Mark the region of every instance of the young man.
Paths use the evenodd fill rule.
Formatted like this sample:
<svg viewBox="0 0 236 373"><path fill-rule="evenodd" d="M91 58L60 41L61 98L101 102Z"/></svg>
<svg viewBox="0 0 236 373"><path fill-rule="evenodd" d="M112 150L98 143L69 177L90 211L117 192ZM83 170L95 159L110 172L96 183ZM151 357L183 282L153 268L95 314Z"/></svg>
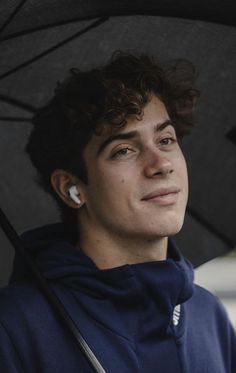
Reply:
<svg viewBox="0 0 236 373"><path fill-rule="evenodd" d="M54 98L34 117L34 128L26 149L39 173L41 185L56 198L62 213L62 224L40 228L23 236L24 240L38 266L63 304L89 346L106 372L177 373L236 373L236 338L224 310L215 297L203 289L193 284L193 267L181 254L170 237L179 232L183 223L188 195L188 180L185 160L178 142L192 126L192 115L199 92L193 87L194 72L191 64L181 61L165 69L146 55L136 56L117 52L106 66L85 72L72 68L70 77L57 87ZM20 258L16 259L10 287L0 291L0 365L3 372L58 372L91 372L92 368L74 343L37 287Z"/></svg>

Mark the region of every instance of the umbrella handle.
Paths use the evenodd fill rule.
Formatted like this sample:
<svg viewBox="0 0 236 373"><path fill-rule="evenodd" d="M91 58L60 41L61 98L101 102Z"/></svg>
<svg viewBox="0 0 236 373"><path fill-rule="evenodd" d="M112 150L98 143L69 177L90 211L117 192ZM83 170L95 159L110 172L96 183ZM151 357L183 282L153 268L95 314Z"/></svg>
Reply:
<svg viewBox="0 0 236 373"><path fill-rule="evenodd" d="M48 302L54 310L57 316L60 316L61 320L73 336L77 346L87 359L87 360L94 370L95 372L100 373L106 373L106 372L83 337L62 303L50 287L47 281L40 272L31 258L29 254L25 248L20 238L6 216L0 207L0 225L9 240L12 244L15 249L24 259L31 271L36 280L37 283L42 292L45 296Z"/></svg>

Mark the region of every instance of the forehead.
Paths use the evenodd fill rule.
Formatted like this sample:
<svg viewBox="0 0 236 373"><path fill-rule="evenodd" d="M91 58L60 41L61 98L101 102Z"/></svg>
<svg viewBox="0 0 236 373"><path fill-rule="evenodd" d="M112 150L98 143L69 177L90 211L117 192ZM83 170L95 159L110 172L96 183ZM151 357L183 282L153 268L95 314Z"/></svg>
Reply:
<svg viewBox="0 0 236 373"><path fill-rule="evenodd" d="M135 116L129 116L126 121L124 125L120 127L110 124L106 124L102 125L101 130L98 134L93 134L89 142L85 148L85 153L98 150L102 146L106 145L112 141L109 140L117 140L125 138L141 137L148 133L152 133L157 131L162 130L168 126L172 125L166 108L163 102L157 97L153 97L148 104L144 107L142 115L138 118Z"/></svg>

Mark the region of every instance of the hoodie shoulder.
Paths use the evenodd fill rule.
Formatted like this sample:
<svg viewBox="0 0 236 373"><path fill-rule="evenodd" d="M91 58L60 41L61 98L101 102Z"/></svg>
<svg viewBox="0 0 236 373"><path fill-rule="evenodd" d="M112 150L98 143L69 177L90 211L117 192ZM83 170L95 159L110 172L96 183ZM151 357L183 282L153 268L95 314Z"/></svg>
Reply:
<svg viewBox="0 0 236 373"><path fill-rule="evenodd" d="M202 307L207 309L209 306L212 310L212 307L221 313L225 316L227 316L226 310L225 309L222 303L218 297L210 291L196 284L194 284L195 292L194 290L195 297L201 305Z"/></svg>
<svg viewBox="0 0 236 373"><path fill-rule="evenodd" d="M196 309L201 309L201 313L205 312L206 313L205 317L209 316L213 316L219 317L225 320L226 321L228 321L228 316L226 311L222 303L219 298L208 290L198 285L194 284L194 295L190 301L193 304Z"/></svg>
<svg viewBox="0 0 236 373"><path fill-rule="evenodd" d="M192 328L194 324L198 328L198 332L201 334L201 330L204 335L209 334L209 339L213 339L213 336L223 343L230 344L233 339L234 350L236 347L236 337L235 332L228 317L227 311L224 307L219 298L206 289L202 288L201 286L195 285L194 288L194 294L192 298L188 301L186 306L190 312L188 312L189 318L189 325L190 323Z"/></svg>
<svg viewBox="0 0 236 373"><path fill-rule="evenodd" d="M21 282L23 283L16 283L0 290L0 323L11 335L11 333L15 334L15 330L23 333L27 333L29 329L33 329L37 325L41 325L46 316L51 319L52 312L51 308L42 292L39 289L34 283Z"/></svg>
<svg viewBox="0 0 236 373"><path fill-rule="evenodd" d="M185 304L186 325L185 332L186 337L189 342L186 345L187 354L192 354L192 361L191 363L193 366L199 364L199 358L200 356L205 365L210 361L214 361L217 367L224 367L225 370L220 370L218 371L232 372L236 372L236 337L235 332L231 324L226 311L219 299L209 291L195 284L194 289L194 294ZM195 352L194 356L191 351ZM208 359L205 352L207 351Z"/></svg>

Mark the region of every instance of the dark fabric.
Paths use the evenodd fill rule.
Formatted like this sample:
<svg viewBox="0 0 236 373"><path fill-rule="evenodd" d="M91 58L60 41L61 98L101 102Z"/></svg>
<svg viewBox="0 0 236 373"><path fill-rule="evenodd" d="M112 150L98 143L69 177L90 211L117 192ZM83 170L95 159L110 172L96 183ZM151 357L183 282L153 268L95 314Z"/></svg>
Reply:
<svg viewBox="0 0 236 373"><path fill-rule="evenodd" d="M86 1L72 0L60 0L60 2L53 0L49 0L46 2L35 0L18 1L13 0L6 2L0 2L0 27L5 24L9 17L17 7L21 7L17 14L2 34L2 37L7 37L24 32L28 32L31 30L45 28L52 25L55 25L82 19L99 17L104 16L114 16L134 14L145 14L162 16L187 18L197 20L202 20L230 25L235 25L234 6L234 2L227 2L227 6L223 6L221 0L213 0L206 2L202 2L195 0L188 1L184 0L176 2L175 0L151 0L147 1L139 0L129 2L122 0L90 0Z"/></svg>
<svg viewBox="0 0 236 373"><path fill-rule="evenodd" d="M181 372L196 373L232 373L236 371L236 339L224 310L215 297L203 289L193 284L193 272L191 264L182 256L174 243L170 239L168 249L168 260L123 266L106 270L99 270L92 261L69 241L61 225L53 225L30 233L24 237L24 241L45 277L49 280L51 286L63 303L89 345L106 371L110 373L142 372L177 373ZM23 372L58 373L91 372L91 368L74 344L71 337L61 324L30 277L30 273L23 267L21 261L16 257L15 270L11 280L11 285L0 292L0 361L1 371L8 373Z"/></svg>

